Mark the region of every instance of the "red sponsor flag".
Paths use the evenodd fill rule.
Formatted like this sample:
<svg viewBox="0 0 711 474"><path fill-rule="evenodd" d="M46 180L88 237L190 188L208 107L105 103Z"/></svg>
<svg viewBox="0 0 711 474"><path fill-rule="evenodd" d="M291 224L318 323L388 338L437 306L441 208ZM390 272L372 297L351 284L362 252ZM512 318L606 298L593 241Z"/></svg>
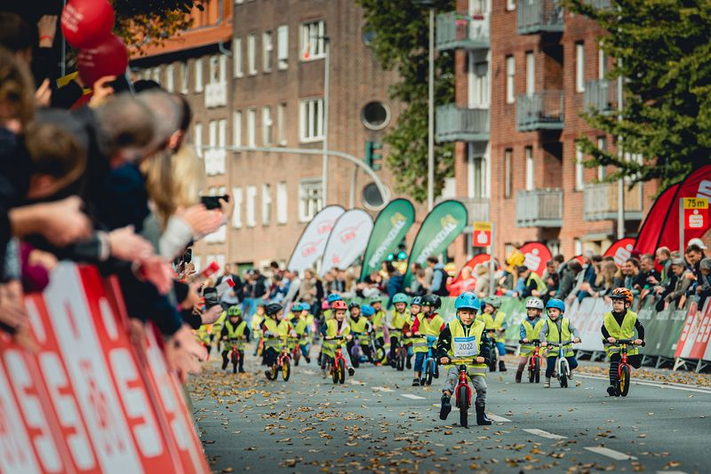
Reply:
<svg viewBox="0 0 711 474"><path fill-rule="evenodd" d="M639 233L633 249L638 251L642 254L654 254L658 246L659 239L670 209L680 185L676 184L667 188L655 201L640 228Z"/></svg>
<svg viewBox="0 0 711 474"><path fill-rule="evenodd" d="M490 255L483 253L476 255L465 264L462 268L467 267L473 271L476 265L484 263L490 261ZM460 272L452 283L459 282L462 278L462 273L460 269Z"/></svg>
<svg viewBox="0 0 711 474"><path fill-rule="evenodd" d="M635 238L625 238L617 241L610 246L604 254L604 256L612 256L616 264L619 266L631 257L631 253L634 247L635 243Z"/></svg>
<svg viewBox="0 0 711 474"><path fill-rule="evenodd" d="M519 250L525 255L524 265L539 275L542 276L546 268L546 262L552 259L552 254L546 245L540 242L526 242Z"/></svg>
<svg viewBox="0 0 711 474"><path fill-rule="evenodd" d="M679 236L679 219L684 216L679 215L679 199L695 197L711 199L711 165L705 165L691 173L680 185L677 193L669 208L668 215L661 234L657 247L661 246L665 246L672 250L677 250L684 247L690 239L703 237L706 229L690 229L684 232L684 237L685 241L680 247Z"/></svg>

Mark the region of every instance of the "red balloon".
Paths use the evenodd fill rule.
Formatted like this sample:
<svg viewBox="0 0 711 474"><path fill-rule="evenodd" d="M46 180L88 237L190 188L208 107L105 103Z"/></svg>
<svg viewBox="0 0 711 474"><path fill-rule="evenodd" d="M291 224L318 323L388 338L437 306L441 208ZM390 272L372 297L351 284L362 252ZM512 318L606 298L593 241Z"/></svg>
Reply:
<svg viewBox="0 0 711 474"><path fill-rule="evenodd" d="M77 63L81 79L86 87L92 87L97 80L105 76L118 76L124 74L128 65L128 52L126 47L120 39L114 35L111 35L100 44L92 48L80 50L77 59Z"/></svg>
<svg viewBox="0 0 711 474"><path fill-rule="evenodd" d="M63 35L70 44L76 48L89 48L98 45L110 35L114 24L114 12L107 0L71 0L63 10L61 18L61 26Z"/></svg>

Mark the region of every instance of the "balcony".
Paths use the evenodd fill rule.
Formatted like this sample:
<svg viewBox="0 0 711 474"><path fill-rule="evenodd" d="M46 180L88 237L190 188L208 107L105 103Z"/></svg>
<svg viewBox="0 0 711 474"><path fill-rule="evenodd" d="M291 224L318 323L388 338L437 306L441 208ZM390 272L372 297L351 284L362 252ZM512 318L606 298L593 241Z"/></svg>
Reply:
<svg viewBox="0 0 711 474"><path fill-rule="evenodd" d="M545 33L562 33L564 30L564 17L563 8L557 0L518 0L517 7L517 32L521 35L527 35Z"/></svg>
<svg viewBox="0 0 711 474"><path fill-rule="evenodd" d="M489 198L479 198L459 197L456 199L464 204L468 213L468 220L470 223L474 221L489 221L490 213Z"/></svg>
<svg viewBox="0 0 711 474"><path fill-rule="evenodd" d="M563 191L560 189L537 189L528 191L524 190L518 191L516 201L516 227L561 227L563 216Z"/></svg>
<svg viewBox="0 0 711 474"><path fill-rule="evenodd" d="M466 14L454 12L451 12L438 15L436 27L436 47L438 51L457 49L489 49L489 17L488 13L480 13Z"/></svg>
<svg viewBox="0 0 711 474"><path fill-rule="evenodd" d="M589 221L616 220L619 206L618 201L618 183L602 183L598 184L586 183L583 192L584 201L583 216L584 220ZM625 183L624 188L624 198L625 220L641 220L643 217L643 189L641 184L636 184L631 190Z"/></svg>
<svg viewBox="0 0 711 474"><path fill-rule="evenodd" d="M594 109L600 112L610 112L618 110L618 80L611 81L604 79L585 82L584 101L584 106L585 110Z"/></svg>
<svg viewBox="0 0 711 474"><path fill-rule="evenodd" d="M564 125L564 91L547 91L537 92L530 95L525 94L518 97L517 101L516 118L517 130L521 132L539 130L562 130Z"/></svg>
<svg viewBox="0 0 711 474"><path fill-rule="evenodd" d="M435 139L439 142L464 141L476 142L474 141L489 141L489 109L476 109L460 108L452 104L437 107Z"/></svg>
<svg viewBox="0 0 711 474"><path fill-rule="evenodd" d="M210 83L205 86L205 107L208 108L223 107L227 105L227 85L224 81L220 83Z"/></svg>

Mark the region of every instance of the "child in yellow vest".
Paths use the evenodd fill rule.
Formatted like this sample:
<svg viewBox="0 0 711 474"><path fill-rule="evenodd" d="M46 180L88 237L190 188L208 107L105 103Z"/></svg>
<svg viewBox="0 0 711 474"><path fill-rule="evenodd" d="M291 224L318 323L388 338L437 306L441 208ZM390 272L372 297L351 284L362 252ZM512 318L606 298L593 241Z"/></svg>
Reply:
<svg viewBox="0 0 711 474"><path fill-rule="evenodd" d="M269 380L274 365L278 354L284 350L285 339L290 333L292 328L290 324L284 317L284 308L279 304L271 303L265 306L266 317L262 324L261 328L263 332L264 341L264 361L268 368L265 372L265 374Z"/></svg>
<svg viewBox="0 0 711 474"><path fill-rule="evenodd" d="M501 299L494 295L487 297L483 300L484 304L483 310L478 319L484 322L487 335L491 338L493 334L493 340L495 348L498 352L499 358L499 369L502 373L507 371L503 358L505 355L505 332L507 328L507 324L505 320L506 314L499 310L501 303Z"/></svg>
<svg viewBox="0 0 711 474"><path fill-rule="evenodd" d="M402 335L403 327L409 319L409 314L407 310L408 297L402 293L397 293L393 298L392 302L394 303L395 308L392 310L389 321L387 321L387 327L390 338L390 349L388 356L391 366L395 367L394 351L392 350L402 342ZM411 365L407 367L411 370Z"/></svg>
<svg viewBox="0 0 711 474"><path fill-rule="evenodd" d="M541 347L546 347L549 342L561 343L567 341L573 341L564 347L564 355L567 361L571 372L570 377L572 379L572 372L578 365L571 343L580 343L579 331L571 325L569 318L563 316L565 309L565 304L562 300L556 299L550 299L546 306L548 317L544 322L540 332ZM547 364L545 376L544 388L550 388L550 380L555 370L556 362L559 355L559 348L555 348L547 353Z"/></svg>
<svg viewBox="0 0 711 474"><path fill-rule="evenodd" d="M263 334L261 326L265 318L265 302L261 299L256 302L256 313L252 317L250 324L250 326L252 333L252 338L255 344L254 356L261 355L263 354L259 352L262 344Z"/></svg>
<svg viewBox="0 0 711 474"><path fill-rule="evenodd" d="M520 358L515 378L516 383L520 383L522 379L522 375L529 358L534 354L534 348L533 341L540 340L540 333L543 326L544 322L541 316L544 306L543 302L540 298L534 297L530 297L526 301L527 318L524 319L520 327L520 338L523 343L520 347Z"/></svg>
<svg viewBox="0 0 711 474"><path fill-rule="evenodd" d="M309 319L310 306L306 303L298 303L294 309L295 311L295 316L291 323L293 325L296 336L299 340L299 349L302 355L305 359L307 363L310 363L310 341L309 337L311 330Z"/></svg>
<svg viewBox="0 0 711 474"><path fill-rule="evenodd" d="M619 396L617 385L619 376L618 371L620 360L619 348L614 345L618 340L632 339L637 331L637 337L631 345L636 346L643 346L645 330L637 318L637 314L629 309L633 302L632 292L626 288L617 288L611 293L612 305L612 311L605 314L601 330L605 346L610 362L609 375L610 385L607 390L609 396ZM637 369L641 367L642 357L637 347L629 347L627 351L627 360L630 365Z"/></svg>
<svg viewBox="0 0 711 474"><path fill-rule="evenodd" d="M222 370L226 370L228 363L228 355L232 348L233 342L236 346L239 354L239 373L244 373L244 349L245 341L249 339L249 330L246 322L242 318L242 313L240 308L236 305L230 307L227 312L228 318L225 322L221 330L220 339L224 341L222 355L223 362L222 365Z"/></svg>
<svg viewBox="0 0 711 474"><path fill-rule="evenodd" d="M437 355L441 364L447 369L447 376L444 385L441 403L440 419L445 420L451 411L451 397L459 378L459 363L452 362L466 360L467 372L476 393L475 407L478 425L492 425L485 413L487 386L485 379L490 355L490 342L486 334L484 323L475 320L476 315L480 308L480 302L472 292L464 292L455 300L456 319L447 324L439 336L437 347Z"/></svg>
<svg viewBox="0 0 711 474"><path fill-rule="evenodd" d="M433 347L433 355L437 351L434 347L439 336L445 327L445 321L437 314L437 310L441 305L441 299L436 295L427 295L423 297L414 297L411 306L411 311L415 316L411 329L413 337L413 348L415 355L414 373L413 386L419 386L424 368L424 364L430 347ZM438 370L436 364L434 377L438 377Z"/></svg>
<svg viewBox="0 0 711 474"><path fill-rule="evenodd" d="M374 336L376 339L376 344L383 348L385 356L388 356L390 345L389 338L386 342L384 335L384 328L386 323L387 315L382 306L382 302L380 298L371 298L370 305L374 310L375 312L372 319L372 324L374 332ZM377 361L378 364L384 361Z"/></svg>
<svg viewBox="0 0 711 474"><path fill-rule="evenodd" d="M346 361L346 365L351 376L355 373L346 344L352 340L351 329L346 319L347 305L342 299L333 303L332 308L334 317L326 322L322 328L323 341L321 363L322 374L325 379L326 375L326 366L329 359L333 362L335 356L336 348L340 346L342 354ZM340 337L344 339L336 339Z"/></svg>

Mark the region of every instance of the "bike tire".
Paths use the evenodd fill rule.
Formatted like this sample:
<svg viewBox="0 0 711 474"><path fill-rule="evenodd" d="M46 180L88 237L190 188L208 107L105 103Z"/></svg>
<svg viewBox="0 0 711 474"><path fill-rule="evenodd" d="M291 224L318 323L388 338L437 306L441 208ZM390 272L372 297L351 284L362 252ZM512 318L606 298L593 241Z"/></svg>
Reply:
<svg viewBox="0 0 711 474"><path fill-rule="evenodd" d="M495 355L490 362L489 367L490 372L496 372L497 368L498 359ZM495 347L494 350L496 350Z"/></svg>
<svg viewBox="0 0 711 474"><path fill-rule="evenodd" d="M337 381L341 384L344 384L346 376L346 372L345 361L343 360L339 360L338 363L339 380Z"/></svg>
<svg viewBox="0 0 711 474"><path fill-rule="evenodd" d="M354 368L358 368L360 363L360 351L354 346L353 350L351 352L351 362Z"/></svg>
<svg viewBox="0 0 711 474"><path fill-rule="evenodd" d="M283 379L285 382L289 380L291 373L291 365L289 360L285 359L282 366L282 371L281 369Z"/></svg>
<svg viewBox="0 0 711 474"><path fill-rule="evenodd" d="M426 370L425 382L428 386L432 384L432 382L435 370L435 364L434 360L431 359L427 361Z"/></svg>
<svg viewBox="0 0 711 474"><path fill-rule="evenodd" d="M269 378L269 379L273 381L277 380L278 374L278 368L276 363L275 363L272 368L271 374Z"/></svg>
<svg viewBox="0 0 711 474"><path fill-rule="evenodd" d="M398 371L404 371L405 365L405 356L399 351L396 357L397 357L396 362L396 367Z"/></svg>
<svg viewBox="0 0 711 474"><path fill-rule="evenodd" d="M460 426L467 428L468 426L468 417L469 403L466 386L462 386L458 389L457 400L457 404L459 408L460 418Z"/></svg>
<svg viewBox="0 0 711 474"><path fill-rule="evenodd" d="M535 374L537 369L536 368L537 364L535 359L532 359L529 364L529 368L528 372L529 378L529 383L535 383Z"/></svg>
<svg viewBox="0 0 711 474"><path fill-rule="evenodd" d="M298 367L301 356L300 349L296 348L298 349L294 352L294 359L293 357L294 363L294 365Z"/></svg>
<svg viewBox="0 0 711 474"><path fill-rule="evenodd" d="M378 362L378 363L382 362L385 357L385 352L383 348L378 346L375 350L373 360L374 358L374 362Z"/></svg>
<svg viewBox="0 0 711 474"><path fill-rule="evenodd" d="M619 387L618 388L618 392L622 397L626 397L628 395L630 387L630 370L629 366L623 365L620 369L620 374L618 383Z"/></svg>
<svg viewBox="0 0 711 474"><path fill-rule="evenodd" d="M534 373L534 383L540 383L540 375L541 371L540 364L539 362L536 362L536 369Z"/></svg>
<svg viewBox="0 0 711 474"><path fill-rule="evenodd" d="M333 384L337 384L339 380L340 376L338 372L339 370L338 365L334 363L331 364L331 368L332 378Z"/></svg>

